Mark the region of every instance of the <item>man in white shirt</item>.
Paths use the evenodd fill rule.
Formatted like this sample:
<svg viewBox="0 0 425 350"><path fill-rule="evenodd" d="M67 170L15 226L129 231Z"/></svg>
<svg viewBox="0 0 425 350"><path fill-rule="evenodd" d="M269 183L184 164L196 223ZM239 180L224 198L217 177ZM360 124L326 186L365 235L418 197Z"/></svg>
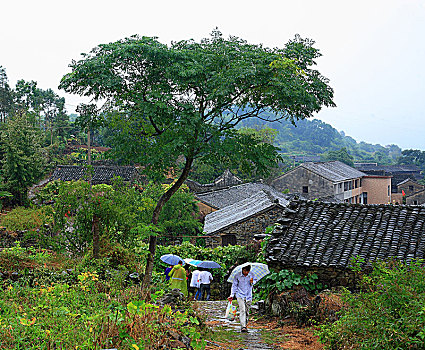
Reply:
<svg viewBox="0 0 425 350"><path fill-rule="evenodd" d="M239 314L241 326L241 332L248 332L247 327L248 320L252 301L252 289L257 280L256 281L255 275L250 272L252 266L248 265L243 267L241 273L237 273L232 284L231 294L228 298L229 302L233 301L234 296L236 296L238 302L239 308Z"/></svg>
<svg viewBox="0 0 425 350"><path fill-rule="evenodd" d="M190 283L190 287L195 288L196 292L195 294L194 292L194 300L199 300L200 298L200 286L199 277L200 271L197 269L192 272L192 277Z"/></svg>
<svg viewBox="0 0 425 350"><path fill-rule="evenodd" d="M207 294L206 298L207 302L210 298L211 291L210 290L210 283L212 282L213 278L211 273L207 270L202 270L199 275L200 289L200 300L204 300L204 292L208 293Z"/></svg>

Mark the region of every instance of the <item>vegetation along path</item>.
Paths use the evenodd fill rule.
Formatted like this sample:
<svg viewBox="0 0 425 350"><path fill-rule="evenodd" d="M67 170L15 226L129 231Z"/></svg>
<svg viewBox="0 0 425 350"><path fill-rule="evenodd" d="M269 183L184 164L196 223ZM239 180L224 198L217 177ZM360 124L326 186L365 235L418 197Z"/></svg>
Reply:
<svg viewBox="0 0 425 350"><path fill-rule="evenodd" d="M246 333L240 333L240 326L237 315L235 322L224 319L224 315L227 304L227 300L219 301L204 301L198 303L199 311L207 316L206 323L211 329L212 333L210 337L207 337L207 350L219 349L234 350L256 350L281 349L294 350L309 349L318 350L324 348L316 339L311 330L304 328L298 328L287 323L280 323L276 320L266 320L258 316L254 311L251 316L248 326L250 332Z"/></svg>

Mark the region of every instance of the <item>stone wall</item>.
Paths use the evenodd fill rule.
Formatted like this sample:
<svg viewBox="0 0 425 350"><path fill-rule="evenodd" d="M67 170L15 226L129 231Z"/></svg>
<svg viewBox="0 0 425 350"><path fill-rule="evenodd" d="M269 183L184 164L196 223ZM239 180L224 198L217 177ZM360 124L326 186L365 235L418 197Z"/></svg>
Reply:
<svg viewBox="0 0 425 350"><path fill-rule="evenodd" d="M417 205L424 204L425 202L425 190L423 190L409 196L406 196L406 204L409 205Z"/></svg>
<svg viewBox="0 0 425 350"><path fill-rule="evenodd" d="M281 191L288 189L290 193L300 193L305 199L312 199L334 195L334 188L332 182L302 167L298 167L272 181L271 186ZM303 192L303 187L308 186L308 193Z"/></svg>
<svg viewBox="0 0 425 350"><path fill-rule="evenodd" d="M402 189L404 191L406 196L409 196L424 189L424 186L413 181L407 181L407 182L401 185L398 185L397 188L399 193L402 193Z"/></svg>
<svg viewBox="0 0 425 350"><path fill-rule="evenodd" d="M254 240L253 236L256 234L263 234L268 226L273 225L282 215L284 208L277 205L267 210L252 217L242 222L234 224L227 228L215 233L218 237L205 236L207 247L215 247L223 244L222 243L220 236L229 235L236 235L236 245L245 245Z"/></svg>

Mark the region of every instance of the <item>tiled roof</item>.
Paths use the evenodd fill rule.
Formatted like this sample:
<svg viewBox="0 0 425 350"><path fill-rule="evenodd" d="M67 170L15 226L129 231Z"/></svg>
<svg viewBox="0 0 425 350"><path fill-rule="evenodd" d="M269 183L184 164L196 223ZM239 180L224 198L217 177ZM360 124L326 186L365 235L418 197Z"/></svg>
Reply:
<svg viewBox="0 0 425 350"><path fill-rule="evenodd" d="M265 190L259 190L257 193L250 197L219 210L208 214L205 218L204 232L208 234L212 234L229 226L245 220L255 215L273 207L278 206L284 207L290 202L280 196L276 197L272 193Z"/></svg>
<svg viewBox="0 0 425 350"><path fill-rule="evenodd" d="M410 173L415 172L420 172L420 168L418 166L414 165L375 165L370 164L366 165L359 165L354 167L359 170L364 172L373 171L383 171L391 173L410 172Z"/></svg>
<svg viewBox="0 0 425 350"><path fill-rule="evenodd" d="M201 184L193 180L187 179L186 183L191 191L195 193L199 193L206 192L219 189L226 187L238 185L242 183L242 180L235 175L227 168L223 173L223 174L216 178L213 183L205 184Z"/></svg>
<svg viewBox="0 0 425 350"><path fill-rule="evenodd" d="M411 179L412 178L407 177L409 178L407 178L404 180L398 183L397 182L397 186L403 185L404 184L410 181L411 182L412 182L419 185L416 181Z"/></svg>
<svg viewBox="0 0 425 350"><path fill-rule="evenodd" d="M110 183L113 178L119 176L121 177L123 181L130 182L135 180L140 176L136 168L132 166L93 166L94 173L92 179L92 184L106 183ZM61 165L56 168L51 177L50 181L57 180L68 181L79 180L83 179L87 181L86 168L82 166L75 166Z"/></svg>
<svg viewBox="0 0 425 350"><path fill-rule="evenodd" d="M234 186L223 189L202 193L195 194L195 197L202 202L213 207L213 208L220 209L231 205L253 196L254 195L263 190L270 192L274 196L282 200L286 200L286 196L272 187L265 184L259 183L247 183Z"/></svg>
<svg viewBox="0 0 425 350"><path fill-rule="evenodd" d="M413 259L423 259L425 255L425 207L415 206L371 205L351 204L341 204L306 201L293 201L289 205L280 223L275 230L267 248L268 255L267 260L272 265L283 266L287 268L302 267L332 267L346 269L349 265L351 258L359 256L368 264L379 259L385 259L392 257L407 262Z"/></svg>
<svg viewBox="0 0 425 350"><path fill-rule="evenodd" d="M358 170L353 168L346 164L339 161L332 161L328 162L309 162L301 164L300 166L305 168L333 182L338 182L358 178L365 176L366 174Z"/></svg>

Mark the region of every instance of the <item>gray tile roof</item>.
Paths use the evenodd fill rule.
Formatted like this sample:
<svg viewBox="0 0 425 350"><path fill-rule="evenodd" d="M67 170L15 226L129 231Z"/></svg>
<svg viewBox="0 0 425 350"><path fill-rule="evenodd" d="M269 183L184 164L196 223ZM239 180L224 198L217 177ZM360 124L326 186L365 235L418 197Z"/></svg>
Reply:
<svg viewBox="0 0 425 350"><path fill-rule="evenodd" d="M274 233L267 247L268 259L269 264L288 268L303 267L332 267L344 269L349 268L350 258L358 256L364 259L367 265L378 259L386 259L392 257L407 263L413 259L423 259L425 255L425 207L415 206L371 205L351 204L341 204L305 201L294 201L289 204L287 211Z"/></svg>
<svg viewBox="0 0 425 350"><path fill-rule="evenodd" d="M235 175L227 168L223 173L223 174L216 178L213 183L205 184L201 184L196 181L188 179L185 182L188 186L191 192L195 193L199 193L212 191L227 187L232 186L238 185L242 183L242 180Z"/></svg>
<svg viewBox="0 0 425 350"><path fill-rule="evenodd" d="M409 178L407 178L402 181L398 183L397 182L397 186L407 183L409 181L415 182L416 184L416 182L412 180L408 177Z"/></svg>
<svg viewBox="0 0 425 350"><path fill-rule="evenodd" d="M265 184L259 183L246 183L235 186L230 187L223 189L202 193L195 194L195 197L202 202L213 207L213 208L220 209L231 205L253 196L254 195L263 190L270 192L273 196L281 198L281 200L285 200L286 196L272 187Z"/></svg>
<svg viewBox="0 0 425 350"><path fill-rule="evenodd" d="M309 162L301 164L300 166L305 168L333 182L339 182L362 177L366 175L366 174L346 164L339 161L332 161L328 162Z"/></svg>
<svg viewBox="0 0 425 350"><path fill-rule="evenodd" d="M243 200L209 214L205 217L204 232L208 234L213 234L229 226L243 221L257 214L274 207L277 206L285 207L289 202L281 196L274 196L272 193L265 190L260 190L252 196Z"/></svg>
<svg viewBox="0 0 425 350"><path fill-rule="evenodd" d="M139 176L138 170L132 166L93 166L94 173L92 179L92 183L95 184L104 183L109 184L114 177L120 176L123 181L130 182L135 181ZM86 168L82 166L78 166L60 165L54 171L51 177L50 176L50 181L56 180L69 181L74 181L83 179L86 180L87 178L86 172Z"/></svg>

